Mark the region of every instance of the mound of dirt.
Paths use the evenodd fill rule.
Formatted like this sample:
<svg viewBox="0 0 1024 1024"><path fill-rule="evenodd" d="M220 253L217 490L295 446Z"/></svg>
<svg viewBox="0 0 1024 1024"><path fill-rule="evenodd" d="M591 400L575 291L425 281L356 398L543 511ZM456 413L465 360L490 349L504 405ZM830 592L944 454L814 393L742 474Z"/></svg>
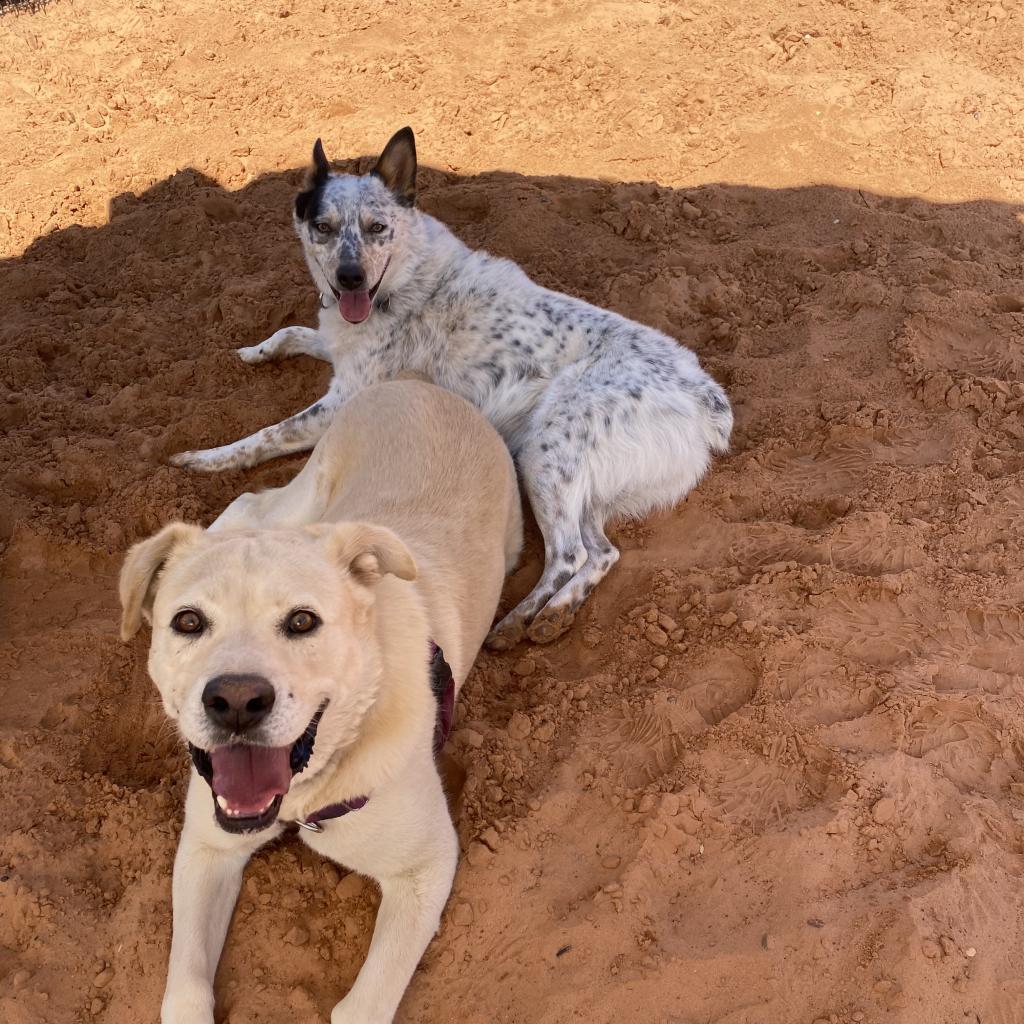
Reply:
<svg viewBox="0 0 1024 1024"><path fill-rule="evenodd" d="M311 360L248 368L232 352L291 322L312 323L317 302L290 227L290 202L317 134L334 158L372 152L407 120L419 133L422 205L473 244L517 260L539 281L660 327L693 347L736 403L735 446L674 513L610 531L624 556L561 642L481 657L461 700L447 767L462 788L456 815L465 854L443 925L411 987L398 1019L413 1022L706 1024L1024 1021L1024 924L1017 895L1024 867L1024 549L1024 338L1021 11L998 3L766 3L524 4L284 1L218 4L65 0L3 22L3 159L0 366L3 710L0 714L0 1019L13 1024L133 1024L157 1017L170 938L170 875L187 764L145 674L146 641L118 643L115 577L124 547L174 517L209 522L237 492L289 479L300 458L212 478L169 468L170 452L229 441L301 408L320 394L330 371ZM219 1023L322 1022L353 979L369 942L376 894L288 839L261 853L250 867L218 979ZM507 590L506 605L526 593L540 568L536 537Z"/></svg>

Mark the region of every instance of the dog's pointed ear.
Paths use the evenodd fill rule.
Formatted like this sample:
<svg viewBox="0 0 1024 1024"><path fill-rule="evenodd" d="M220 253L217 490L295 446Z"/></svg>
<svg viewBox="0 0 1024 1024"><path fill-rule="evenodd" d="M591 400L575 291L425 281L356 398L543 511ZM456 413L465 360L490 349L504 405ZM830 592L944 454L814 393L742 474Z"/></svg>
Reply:
<svg viewBox="0 0 1024 1024"><path fill-rule="evenodd" d="M317 137L313 149L313 160L311 181L314 187L322 186L328 179L330 175L330 164L325 154L321 139Z"/></svg>
<svg viewBox="0 0 1024 1024"><path fill-rule="evenodd" d="M321 139L317 138L313 148L313 163L306 176L306 182L304 190L295 197L295 215L300 222L315 212L311 208L316 192L325 185L330 176L330 165L324 151Z"/></svg>
<svg viewBox="0 0 1024 1024"><path fill-rule="evenodd" d="M122 607L121 639L126 641L136 634L144 619L149 622L160 571L173 551L182 545L194 542L203 532L201 527L180 522L175 522L168 525L151 537L134 545L127 554L120 575L119 590Z"/></svg>
<svg viewBox="0 0 1024 1024"><path fill-rule="evenodd" d="M414 133L408 125L395 133L385 147L371 173L382 180L385 185L391 190L402 205L412 206L415 202L417 162Z"/></svg>
<svg viewBox="0 0 1024 1024"><path fill-rule="evenodd" d="M410 552L398 536L386 528L364 523L341 523L327 528L314 528L315 532L326 536L329 550L341 567L345 569L359 582L367 586L377 583L384 575L393 575L402 580L411 581L417 578L417 567Z"/></svg>

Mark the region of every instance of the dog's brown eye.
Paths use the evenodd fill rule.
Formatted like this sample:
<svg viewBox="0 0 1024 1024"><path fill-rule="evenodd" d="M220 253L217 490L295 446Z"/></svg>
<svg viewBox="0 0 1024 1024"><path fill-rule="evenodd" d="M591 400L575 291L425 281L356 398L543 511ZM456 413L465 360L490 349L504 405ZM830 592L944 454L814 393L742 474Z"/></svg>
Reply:
<svg viewBox="0 0 1024 1024"><path fill-rule="evenodd" d="M205 624L201 615L197 612L193 610L185 610L176 614L170 623L173 630L181 634L190 635L196 635L203 631Z"/></svg>
<svg viewBox="0 0 1024 1024"><path fill-rule="evenodd" d="M328 222L321 221L314 223L314 227L317 232L321 234L328 234L331 230L331 226Z"/></svg>
<svg viewBox="0 0 1024 1024"><path fill-rule="evenodd" d="M373 234L380 234L385 230L386 226L382 223L378 222L373 222L369 227L369 232Z"/></svg>
<svg viewBox="0 0 1024 1024"><path fill-rule="evenodd" d="M314 613L304 610L299 610L292 613L288 618L286 624L286 629L289 634L307 634L317 627L320 621Z"/></svg>

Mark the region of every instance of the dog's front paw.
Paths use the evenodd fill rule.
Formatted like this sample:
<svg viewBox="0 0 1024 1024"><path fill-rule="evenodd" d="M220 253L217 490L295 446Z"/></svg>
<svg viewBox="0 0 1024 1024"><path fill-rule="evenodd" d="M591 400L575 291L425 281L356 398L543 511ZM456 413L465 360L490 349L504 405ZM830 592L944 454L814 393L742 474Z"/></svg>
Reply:
<svg viewBox="0 0 1024 1024"><path fill-rule="evenodd" d="M165 994L161 1009L161 1024L214 1024L214 996L210 986L201 984L189 985L176 984L173 988L169 987Z"/></svg>
<svg viewBox="0 0 1024 1024"><path fill-rule="evenodd" d="M247 364L254 365L262 363L268 360L268 357L262 349L262 344L252 346L244 347L237 349L237 354L240 359Z"/></svg>
<svg viewBox="0 0 1024 1024"><path fill-rule="evenodd" d="M201 450L181 452L171 456L168 461L171 465L180 468L203 472L216 472L231 468L235 465L234 460L222 449Z"/></svg>

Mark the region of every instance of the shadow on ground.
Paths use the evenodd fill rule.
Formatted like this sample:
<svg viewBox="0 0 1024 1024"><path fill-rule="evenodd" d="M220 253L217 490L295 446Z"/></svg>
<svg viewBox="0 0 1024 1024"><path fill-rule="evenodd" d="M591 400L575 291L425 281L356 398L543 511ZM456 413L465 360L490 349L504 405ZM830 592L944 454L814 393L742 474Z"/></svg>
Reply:
<svg viewBox="0 0 1024 1024"><path fill-rule="evenodd" d="M817 634L809 595L845 588L854 604L891 577L907 593L923 580L970 572L975 603L993 599L1019 548L1002 526L953 551L934 546L1019 477L1024 439L1017 417L1024 369L1021 208L990 201L944 205L822 185L774 191L724 183L693 188L495 173L464 177L424 168L420 203L468 242L520 262L536 280L659 327L693 347L734 400L738 419L733 451L678 512L615 532L625 556L565 638L512 678L510 658L487 656L466 691L473 728L501 734L513 709L543 715L546 689L568 695L559 714L585 749L590 721L619 744L572 769L612 764L630 787L671 789L686 766L686 742L712 744L758 702L778 701L789 730L803 729L794 689L767 695L764 683L793 664L804 641L858 662L870 679L909 658L898 637L867 644L895 615ZM5 1019L63 1021L98 1012L111 1024L153 1018L159 997L167 939L167 896L184 762L145 678L143 644L117 644L114 575L124 547L174 517L208 522L239 490L284 482L301 462L299 457L238 473L202 477L167 466L169 453L230 441L302 408L322 392L330 371L308 358L250 369L233 352L292 322L313 323L316 301L289 218L302 170L263 175L235 193L187 168L145 192L113 199L107 225L56 230L0 264L2 398L0 454L3 637L0 653L9 669L0 742L4 931L0 938L0 975L28 969L33 984L0 990ZM492 771L481 753L461 751L470 774L463 840L495 821L504 829L529 828L530 804L559 764L531 749L517 769L476 789L475 775ZM308 979L308 951L287 948L266 978L283 1000L292 976L305 979L295 1012L325 1012L354 971L373 907L364 897L341 933L322 922L321 958L354 943L345 966ZM723 819L761 830L802 808L832 806L849 740L825 739L800 797L772 798L769 810L720 793ZM653 700L662 671L687 673L707 655L719 667L701 680L693 724L663 723L652 711L612 713L597 681L612 672L623 702ZM296 893L328 870L304 852L272 853ZM242 936L224 966L224 998L243 999L234 982L252 960ZM447 967L434 964L409 999L433 998ZM536 542L509 592L525 591L538 567ZM110 988L90 995L97 959L117 968ZM56 974L79 980L40 1002ZM829 703L830 724L856 711ZM486 1019L518 1021L502 1003ZM700 747L703 767L716 763L713 748Z"/></svg>

